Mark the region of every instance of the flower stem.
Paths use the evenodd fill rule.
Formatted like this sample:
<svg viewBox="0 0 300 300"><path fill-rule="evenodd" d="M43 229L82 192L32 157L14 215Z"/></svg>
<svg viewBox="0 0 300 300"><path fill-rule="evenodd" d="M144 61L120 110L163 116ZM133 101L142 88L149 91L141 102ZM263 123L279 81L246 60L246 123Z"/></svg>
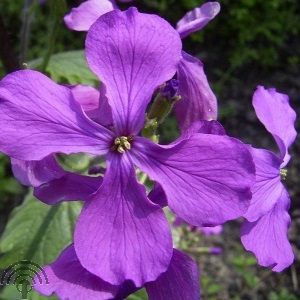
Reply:
<svg viewBox="0 0 300 300"><path fill-rule="evenodd" d="M50 30L48 44L47 50L44 56L43 61L40 68L42 72L45 72L49 63L51 56L53 53L57 37L60 27L60 23L66 10L66 4L65 0L52 0L50 3Z"/></svg>

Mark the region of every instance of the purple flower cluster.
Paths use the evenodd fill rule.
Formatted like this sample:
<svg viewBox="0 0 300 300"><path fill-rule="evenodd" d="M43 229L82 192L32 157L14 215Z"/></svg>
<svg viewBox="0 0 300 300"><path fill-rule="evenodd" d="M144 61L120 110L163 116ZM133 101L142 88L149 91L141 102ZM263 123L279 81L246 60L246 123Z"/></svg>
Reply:
<svg viewBox="0 0 300 300"><path fill-rule="evenodd" d="M287 238L289 197L280 180L280 170L289 160L287 149L295 138L294 124L295 114L289 106L287 96L259 86L254 96L254 106L258 117L275 139L280 149L280 157L266 150L255 149L229 136L217 121L217 101L207 81L202 64L198 59L182 51L181 39L205 26L221 10L218 2L209 2L189 13L178 22L177 30L159 16L140 13L133 7L121 13L114 2L90 0L73 9L65 18L66 25L75 30L88 30L85 49L88 65L102 83L99 90L85 86L70 87L59 85L37 71L23 70L9 74L0 83L0 150L11 157L14 174L25 185L33 186L35 196L51 206L62 201L83 200L84 206L76 225L73 244L66 248L55 262L45 268L49 281L49 285L35 285L36 290L45 295L55 293L62 299L122 299L144 286L150 299L159 300L174 299L195 300L200 298L198 265L185 254L173 248L171 233L162 207L168 206L174 214L192 226L207 227L217 226L240 217L246 218L242 231L242 241L246 248L255 253L260 264L273 267L278 272L292 263L293 255ZM181 137L169 145L160 145L139 135L145 124L146 110L153 96L162 86L165 97L179 95L181 99L175 103L175 111L181 130ZM68 154L80 152L106 158L106 170L104 176L87 176L66 171L56 162L55 155L59 153ZM136 179L136 168L147 174L155 183L154 189L147 195L145 187Z"/></svg>

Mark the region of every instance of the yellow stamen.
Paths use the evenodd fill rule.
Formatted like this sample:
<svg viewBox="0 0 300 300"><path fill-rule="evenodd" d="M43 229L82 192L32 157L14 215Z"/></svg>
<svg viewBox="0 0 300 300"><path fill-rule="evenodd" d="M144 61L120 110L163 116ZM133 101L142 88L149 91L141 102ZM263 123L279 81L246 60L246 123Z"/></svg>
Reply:
<svg viewBox="0 0 300 300"><path fill-rule="evenodd" d="M116 149L119 153L123 154L126 151L131 149L131 142L133 138L130 136L120 136L122 137L117 137L114 141L114 149Z"/></svg>
<svg viewBox="0 0 300 300"><path fill-rule="evenodd" d="M280 175L282 180L286 180L288 171L286 170L288 169L280 169Z"/></svg>

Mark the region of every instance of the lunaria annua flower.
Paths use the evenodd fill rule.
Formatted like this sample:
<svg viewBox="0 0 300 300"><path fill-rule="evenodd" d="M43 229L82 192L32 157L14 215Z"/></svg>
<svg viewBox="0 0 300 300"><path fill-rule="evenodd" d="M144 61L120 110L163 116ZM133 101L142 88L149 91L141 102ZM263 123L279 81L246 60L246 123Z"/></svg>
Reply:
<svg viewBox="0 0 300 300"><path fill-rule="evenodd" d="M288 228L290 224L290 218L288 211L290 204L290 199L287 190L281 182L281 177L285 177L287 171L284 169L290 160L288 149L296 138L296 132L294 126L296 115L294 111L289 104L289 99L287 95L279 93L274 89L269 89L259 86L255 92L253 98L253 105L257 116L275 140L279 149L279 156L268 150L252 148L252 153L256 168L256 182L253 188L253 195L250 206L244 217L248 220L244 224L241 231L241 240L246 249L252 251L257 258L260 265L273 268L273 270L278 272L292 264L294 257L291 246L288 239Z"/></svg>
<svg viewBox="0 0 300 300"><path fill-rule="evenodd" d="M183 51L181 60L177 68L177 76L178 94L182 100L175 102L175 111L179 124L180 130L186 131L193 122L201 120L211 120L217 118L217 100L213 92L210 87L205 74L203 63L197 58L192 56ZM73 9L64 19L67 26L71 29L81 31L87 31L90 26L95 22L98 17L107 12L116 8L115 2L107 0L98 1L96 0L87 0L78 7ZM177 30L182 39L204 27L220 12L220 4L217 2L207 2L191 11L186 14L177 24Z"/></svg>
<svg viewBox="0 0 300 300"><path fill-rule="evenodd" d="M200 133L189 133L168 146L162 146L138 135L144 124L146 108L155 90L174 76L181 58L181 41L178 32L159 16L142 14L133 8L123 12L115 10L100 17L89 30L86 41L86 53L88 64L101 81L112 113L113 125L106 127L90 119L75 99L69 87L58 85L41 73L30 70L22 70L8 75L0 82L0 97L1 125L0 150L13 158L25 161L40 160L55 153L72 153L83 152L95 155L106 155L106 172L97 191L85 200L85 204L75 228L74 246L77 257L84 269L113 285L119 285L130 279L137 288L155 279L168 270L173 254L172 241L168 223L161 207L148 199L144 187L137 182L134 166L147 173L152 180L158 182L166 195L169 208L186 222L196 226L217 225L238 217L246 213L251 196L250 190L254 180L254 164L248 148L239 141L224 135L220 136Z"/></svg>

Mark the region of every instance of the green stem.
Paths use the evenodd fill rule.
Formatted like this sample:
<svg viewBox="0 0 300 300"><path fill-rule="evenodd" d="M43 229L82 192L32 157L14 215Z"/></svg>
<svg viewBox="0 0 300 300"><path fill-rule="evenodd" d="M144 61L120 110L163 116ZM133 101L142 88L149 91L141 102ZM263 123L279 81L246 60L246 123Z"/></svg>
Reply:
<svg viewBox="0 0 300 300"><path fill-rule="evenodd" d="M65 12L66 4L65 0L53 0L50 2L50 19L51 17L50 26L50 30L48 44L47 50L43 59L43 61L40 68L42 72L45 72L49 63L51 56L52 55L54 50L57 37L60 28L60 24L62 20L64 12Z"/></svg>
<svg viewBox="0 0 300 300"><path fill-rule="evenodd" d="M21 35L20 48L20 63L21 65L25 62L29 45L30 39L30 33L34 10L35 4L36 6L35 0L26 0L24 6L23 10L22 23L21 32L20 37Z"/></svg>

